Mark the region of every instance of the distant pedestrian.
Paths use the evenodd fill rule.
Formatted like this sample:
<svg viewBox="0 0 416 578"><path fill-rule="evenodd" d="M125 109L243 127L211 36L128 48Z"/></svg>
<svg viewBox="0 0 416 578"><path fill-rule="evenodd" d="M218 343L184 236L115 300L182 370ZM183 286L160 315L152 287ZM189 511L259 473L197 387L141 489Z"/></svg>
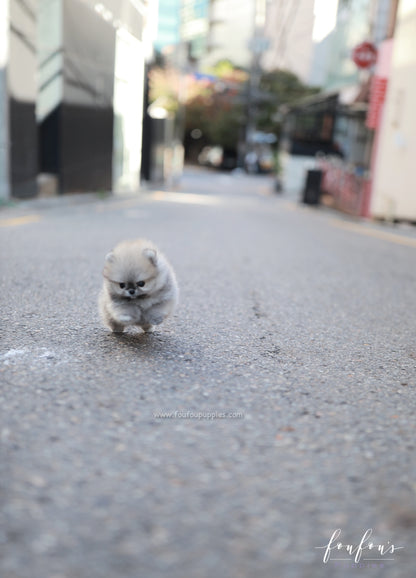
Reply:
<svg viewBox="0 0 416 578"><path fill-rule="evenodd" d="M254 151L250 151L246 154L245 159L245 163L246 169L249 174L254 174L258 173L259 169L258 156L256 152Z"/></svg>

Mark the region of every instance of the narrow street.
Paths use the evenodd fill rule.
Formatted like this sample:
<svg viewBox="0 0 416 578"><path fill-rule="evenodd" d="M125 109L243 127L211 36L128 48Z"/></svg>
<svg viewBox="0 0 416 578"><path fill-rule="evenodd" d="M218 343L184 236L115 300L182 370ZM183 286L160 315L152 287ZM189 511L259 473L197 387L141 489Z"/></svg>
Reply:
<svg viewBox="0 0 416 578"><path fill-rule="evenodd" d="M108 198L93 195L30 202L0 210L1 303L2 319L0 359L0 576L4 578L344 578L353 576L387 578L414 578L416 530L416 330L416 228L356 221L324 208L307 208L273 192L272 178L188 169L180 185L171 190ZM149 335L132 331L112 336L98 318L97 301L105 255L120 239L151 238L166 254L176 271L181 299L174 316ZM401 548L386 554L365 548L359 562L343 548L332 552L324 564L325 547L336 529L343 544L359 544L366 530L372 529L371 542Z"/></svg>

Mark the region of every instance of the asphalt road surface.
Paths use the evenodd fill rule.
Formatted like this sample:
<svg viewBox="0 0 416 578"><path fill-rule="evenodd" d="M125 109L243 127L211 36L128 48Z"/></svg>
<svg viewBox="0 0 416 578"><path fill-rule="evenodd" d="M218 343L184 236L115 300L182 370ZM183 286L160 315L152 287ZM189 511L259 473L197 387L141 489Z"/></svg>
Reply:
<svg viewBox="0 0 416 578"><path fill-rule="evenodd" d="M416 394L416 229L355 221L326 209L305 208L273 192L272 179L190 170L175 191L145 191L135 196L103 197L91 195L25 203L0 211L1 258L0 447L0 523L1 578L332 578L343 577L414 578L416 565ZM150 336L133 331L113 336L101 325L96 307L104 256L119 240L147 236L163 249L176 270L182 296L176 314Z"/></svg>

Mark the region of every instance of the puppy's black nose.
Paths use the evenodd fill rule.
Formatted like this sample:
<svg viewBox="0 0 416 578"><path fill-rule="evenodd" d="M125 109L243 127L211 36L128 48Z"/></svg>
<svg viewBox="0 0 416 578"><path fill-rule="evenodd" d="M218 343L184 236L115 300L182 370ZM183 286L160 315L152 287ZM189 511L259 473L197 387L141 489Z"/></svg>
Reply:
<svg viewBox="0 0 416 578"><path fill-rule="evenodd" d="M134 289L129 289L129 293L130 295L134 295L135 291Z"/></svg>

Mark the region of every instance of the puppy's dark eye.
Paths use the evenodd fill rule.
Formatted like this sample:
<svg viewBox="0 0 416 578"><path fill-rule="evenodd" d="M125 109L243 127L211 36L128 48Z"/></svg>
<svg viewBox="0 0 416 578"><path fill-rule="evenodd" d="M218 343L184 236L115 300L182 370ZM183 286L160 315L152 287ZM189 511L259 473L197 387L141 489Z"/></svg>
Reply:
<svg viewBox="0 0 416 578"><path fill-rule="evenodd" d="M135 284L139 287L144 287L145 283L145 281L140 281Z"/></svg>
<svg viewBox="0 0 416 578"><path fill-rule="evenodd" d="M126 284L124 283L120 283L119 285L121 289L124 289L126 286Z"/></svg>

